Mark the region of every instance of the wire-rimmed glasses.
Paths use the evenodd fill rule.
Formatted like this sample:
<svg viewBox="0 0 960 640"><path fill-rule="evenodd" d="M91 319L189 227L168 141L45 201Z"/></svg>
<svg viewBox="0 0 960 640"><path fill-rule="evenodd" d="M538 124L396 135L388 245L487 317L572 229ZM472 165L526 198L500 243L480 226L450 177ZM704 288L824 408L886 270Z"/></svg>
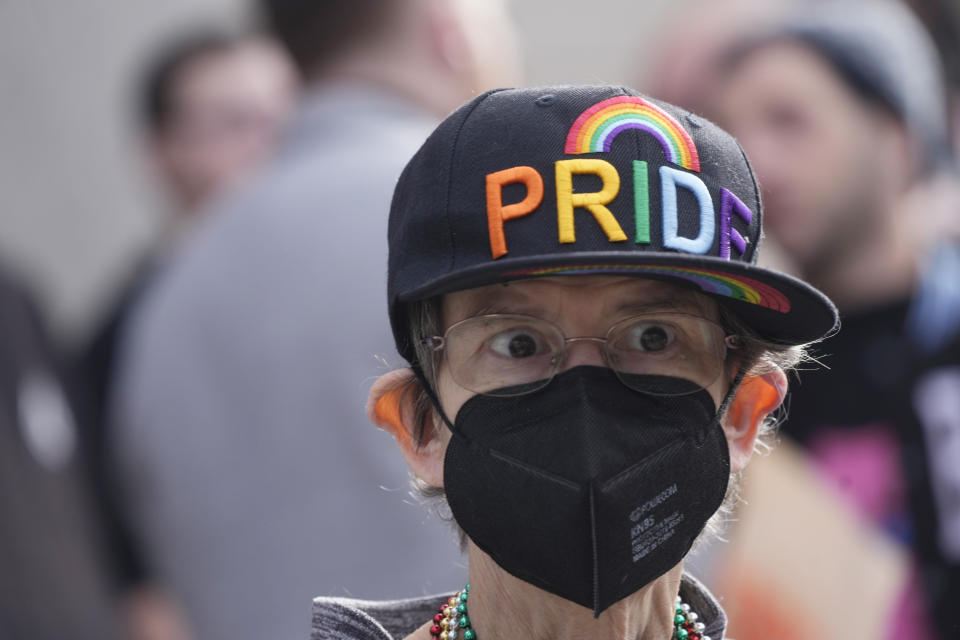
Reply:
<svg viewBox="0 0 960 640"><path fill-rule="evenodd" d="M423 343L435 351L441 350L454 381L464 388L479 394L497 396L515 396L534 392L546 386L563 366L571 342L594 342L600 347L605 363L627 387L641 392L663 396L686 395L707 388L721 376L728 349L739 346L739 336L727 334L718 323L696 315L676 312L657 312L632 316L614 323L603 337L584 336L568 337L553 323L538 317L515 314L493 314L470 317L451 325L442 335L423 338Z"/></svg>

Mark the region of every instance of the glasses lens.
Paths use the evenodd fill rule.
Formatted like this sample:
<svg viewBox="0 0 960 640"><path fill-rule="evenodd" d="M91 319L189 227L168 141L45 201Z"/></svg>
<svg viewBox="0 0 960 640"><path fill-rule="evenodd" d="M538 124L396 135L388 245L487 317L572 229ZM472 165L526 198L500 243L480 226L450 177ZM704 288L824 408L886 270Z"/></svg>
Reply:
<svg viewBox="0 0 960 640"><path fill-rule="evenodd" d="M706 388L718 379L723 369L724 355L724 331L719 325L702 317L677 313L658 313L631 317L616 324L609 330L607 338L607 355L609 363L624 384L638 391L655 395L667 396L686 395Z"/></svg>
<svg viewBox="0 0 960 640"><path fill-rule="evenodd" d="M532 317L516 315L489 315L470 318L453 325L447 330L445 351L448 365L455 381L466 389L485 395L511 396L529 393L545 386L553 376L563 344L563 337L558 328L548 322Z"/></svg>

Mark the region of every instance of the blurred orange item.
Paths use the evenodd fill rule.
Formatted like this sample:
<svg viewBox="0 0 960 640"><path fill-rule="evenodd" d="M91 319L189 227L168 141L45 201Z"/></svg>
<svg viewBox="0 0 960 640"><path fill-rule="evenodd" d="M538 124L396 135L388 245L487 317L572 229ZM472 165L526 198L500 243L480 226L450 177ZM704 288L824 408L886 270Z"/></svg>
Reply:
<svg viewBox="0 0 960 640"><path fill-rule="evenodd" d="M728 545L722 550L713 587L730 617L729 636L742 640L776 637L781 640L822 640L834 638L872 640L887 637L890 611L909 578L908 559L902 549L876 531L843 502L842 498L822 481L803 454L787 442L779 442L771 455L756 457L746 471L743 492L746 504L740 511Z"/></svg>

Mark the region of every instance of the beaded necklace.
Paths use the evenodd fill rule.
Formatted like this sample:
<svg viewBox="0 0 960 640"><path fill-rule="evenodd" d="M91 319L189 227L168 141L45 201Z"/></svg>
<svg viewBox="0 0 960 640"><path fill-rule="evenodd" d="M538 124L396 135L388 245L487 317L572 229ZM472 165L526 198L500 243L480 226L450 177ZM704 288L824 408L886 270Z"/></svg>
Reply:
<svg viewBox="0 0 960 640"><path fill-rule="evenodd" d="M433 624L430 629L430 637L442 640L458 640L459 634L463 630L463 640L477 640L477 634L473 629L468 615L467 602L470 585L466 584L464 588L446 601L441 605L438 612L433 618ZM677 595L675 606L674 629L671 640L711 640L710 636L704 635L705 625L698 620L698 615Z"/></svg>
<svg viewBox="0 0 960 640"><path fill-rule="evenodd" d="M711 640L711 637L703 634L705 627L704 623L699 622L697 614L691 610L690 606L682 601L678 594L675 604L674 631L672 638L675 640Z"/></svg>
<svg viewBox="0 0 960 640"><path fill-rule="evenodd" d="M467 611L467 598L470 586L468 583L464 589L458 592L447 601L440 606L439 611L433 618L434 623L430 629L431 637L443 640L457 640L460 631L462 628L464 640L477 640L476 632L472 629L470 620Z"/></svg>

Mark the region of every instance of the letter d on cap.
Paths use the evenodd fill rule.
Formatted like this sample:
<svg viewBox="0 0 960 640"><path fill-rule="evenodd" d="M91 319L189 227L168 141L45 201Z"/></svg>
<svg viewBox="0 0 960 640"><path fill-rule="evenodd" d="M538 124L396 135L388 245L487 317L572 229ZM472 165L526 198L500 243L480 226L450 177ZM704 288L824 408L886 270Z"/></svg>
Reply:
<svg viewBox="0 0 960 640"><path fill-rule="evenodd" d="M666 166L660 166L662 201L663 247L693 254L707 254L713 246L716 225L712 199L705 183L695 175ZM688 238L679 235L679 219L677 190L681 186L691 191L698 201L700 217L700 228L696 238Z"/></svg>

